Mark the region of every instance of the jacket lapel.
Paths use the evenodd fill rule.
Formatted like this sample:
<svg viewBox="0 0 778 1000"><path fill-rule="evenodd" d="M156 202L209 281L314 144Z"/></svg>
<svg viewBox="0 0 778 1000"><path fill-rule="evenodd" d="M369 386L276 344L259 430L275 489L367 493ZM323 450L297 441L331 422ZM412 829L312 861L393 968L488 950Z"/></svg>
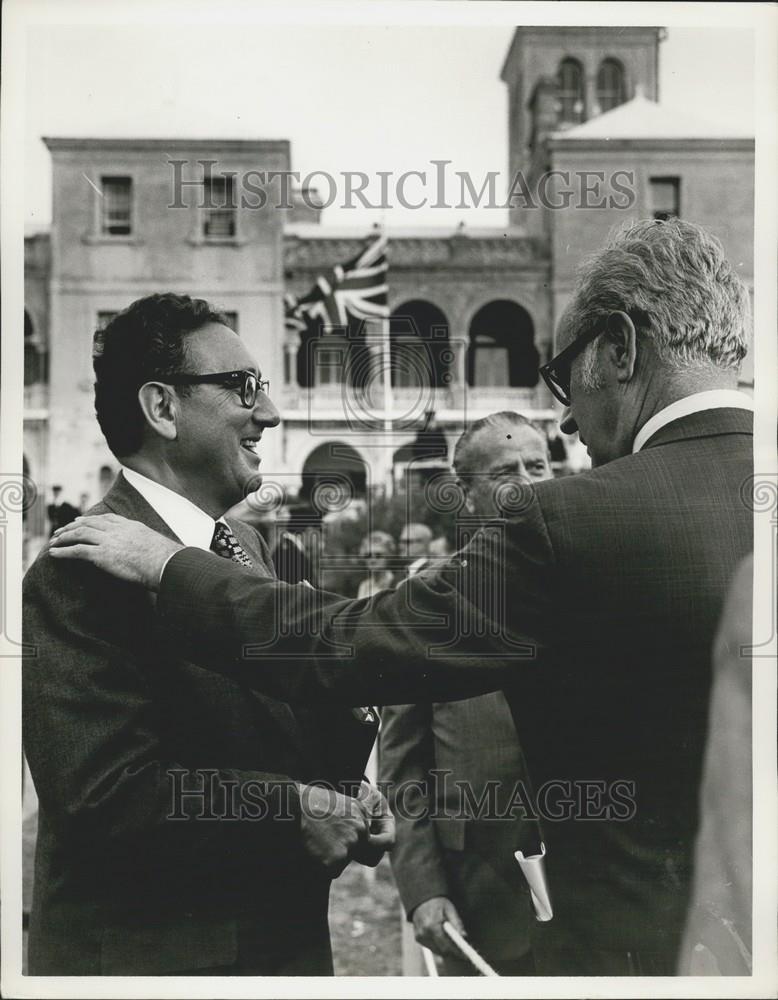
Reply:
<svg viewBox="0 0 778 1000"><path fill-rule="evenodd" d="M103 499L102 503L113 512L126 518L138 521L168 538L177 542L181 542L166 522L158 515L154 509L145 499L126 479L120 472L110 490Z"/></svg>

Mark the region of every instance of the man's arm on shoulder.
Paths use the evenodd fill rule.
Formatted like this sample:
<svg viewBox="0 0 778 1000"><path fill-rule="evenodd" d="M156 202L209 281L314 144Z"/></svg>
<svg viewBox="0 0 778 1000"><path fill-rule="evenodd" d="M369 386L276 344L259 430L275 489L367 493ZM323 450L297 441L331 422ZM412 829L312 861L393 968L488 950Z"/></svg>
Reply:
<svg viewBox="0 0 778 1000"><path fill-rule="evenodd" d="M353 601L300 585L293 586L267 579L195 549L181 549L142 526L114 517L109 535L99 518L90 518L60 534L54 554L60 560L86 560L118 577L159 591L158 613L190 660L286 701L333 701L350 704L395 704L469 697L504 686L510 673L518 674L522 664L536 664L549 631L554 585L554 556L539 504L531 490L515 521L491 526L433 576L414 577L393 591L383 591L371 598Z"/></svg>
<svg viewBox="0 0 778 1000"><path fill-rule="evenodd" d="M179 866L191 864L194 877L205 863L216 866L235 857L235 851L254 851L298 841L300 821L297 786L285 776L237 769L217 769L214 781L200 780L167 756L164 744L164 706L155 701L149 675L160 666L145 661L148 639L143 624L149 598L141 589L108 579L88 564L60 563L44 554L26 575L24 589L25 641L33 646L35 653L24 660L24 746L42 806L66 837L99 845L102 857L151 851ZM191 817L225 814L228 783L237 781L244 787L252 781L252 793L272 817L282 807L289 817L288 822L199 822ZM197 794L188 797L180 792L192 787Z"/></svg>
<svg viewBox="0 0 778 1000"><path fill-rule="evenodd" d="M521 666L535 664L549 631L553 601L554 557L543 514L533 494L515 521L497 522L436 574L411 578L395 590L382 592L371 599L352 601L324 592L259 579L225 561L218 567L191 548L171 557L160 582L158 613L201 665L233 674L262 692L290 701L328 700L359 704L395 704L469 697L502 687L510 675L520 676Z"/></svg>
<svg viewBox="0 0 778 1000"><path fill-rule="evenodd" d="M216 567L195 549L184 549L169 560L162 580L157 608L161 619L196 663L237 678L264 693L286 701L324 701L357 705L468 697L503 686L505 666L497 657L494 637L461 626L469 618L484 619L465 606L452 583L443 577L431 582L412 579L395 591L384 591L368 599L350 600L310 588L260 578L226 562ZM532 646L526 642L515 648L519 655L532 656Z"/></svg>

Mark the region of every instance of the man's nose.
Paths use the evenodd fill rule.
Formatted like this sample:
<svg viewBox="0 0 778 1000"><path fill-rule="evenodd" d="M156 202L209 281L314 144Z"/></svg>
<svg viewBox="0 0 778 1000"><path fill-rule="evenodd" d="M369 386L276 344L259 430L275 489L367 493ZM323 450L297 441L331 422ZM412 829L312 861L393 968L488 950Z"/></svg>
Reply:
<svg viewBox="0 0 778 1000"><path fill-rule="evenodd" d="M567 406L563 411L560 419L559 426L562 433L572 435L578 431L578 426L572 414L571 407Z"/></svg>
<svg viewBox="0 0 778 1000"><path fill-rule="evenodd" d="M518 482L530 482L531 479L523 459L520 455L517 461L516 470L502 479L497 481L497 490L502 486L506 486L510 488L510 484Z"/></svg>
<svg viewBox="0 0 778 1000"><path fill-rule="evenodd" d="M280 416L279 412L270 398L265 392L259 392L257 397L253 411L252 416L253 421L264 427L276 427L280 422Z"/></svg>

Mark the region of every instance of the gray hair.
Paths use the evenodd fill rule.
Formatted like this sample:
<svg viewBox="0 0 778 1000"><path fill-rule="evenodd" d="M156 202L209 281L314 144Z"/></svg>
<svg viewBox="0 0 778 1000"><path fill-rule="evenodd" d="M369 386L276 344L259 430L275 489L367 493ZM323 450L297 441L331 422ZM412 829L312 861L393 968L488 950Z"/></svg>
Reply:
<svg viewBox="0 0 778 1000"><path fill-rule="evenodd" d="M579 272L579 282L569 313L570 328L576 337L605 322L610 313L618 311L628 313L640 335L649 338L658 357L674 369L697 369L707 367L737 371L747 352L747 332L751 316L748 291L728 260L720 241L702 226L676 219L662 222L649 219L628 225L613 234L604 247L583 262ZM598 388L596 365L598 341L591 343L582 355L581 381L589 388Z"/></svg>
<svg viewBox="0 0 778 1000"><path fill-rule="evenodd" d="M514 411L498 411L479 419L466 426L455 446L452 464L457 475L463 480L473 472L465 458L469 445L473 438L483 430L506 424L514 426L527 426L535 430L540 436L548 448L548 439L544 428L538 423Z"/></svg>

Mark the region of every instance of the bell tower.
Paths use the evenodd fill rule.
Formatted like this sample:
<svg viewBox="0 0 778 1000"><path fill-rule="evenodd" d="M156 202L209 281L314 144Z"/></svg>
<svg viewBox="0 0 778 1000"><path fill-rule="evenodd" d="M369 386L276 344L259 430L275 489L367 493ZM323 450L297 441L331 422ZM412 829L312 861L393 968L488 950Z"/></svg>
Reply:
<svg viewBox="0 0 778 1000"><path fill-rule="evenodd" d="M545 168L544 139L549 133L578 125L631 99L638 93L654 101L658 100L658 48L665 30L657 27L567 27L531 26L517 28L501 71L501 77L509 90L509 178L521 171L530 182ZM517 209L511 209L511 222L518 222Z"/></svg>

